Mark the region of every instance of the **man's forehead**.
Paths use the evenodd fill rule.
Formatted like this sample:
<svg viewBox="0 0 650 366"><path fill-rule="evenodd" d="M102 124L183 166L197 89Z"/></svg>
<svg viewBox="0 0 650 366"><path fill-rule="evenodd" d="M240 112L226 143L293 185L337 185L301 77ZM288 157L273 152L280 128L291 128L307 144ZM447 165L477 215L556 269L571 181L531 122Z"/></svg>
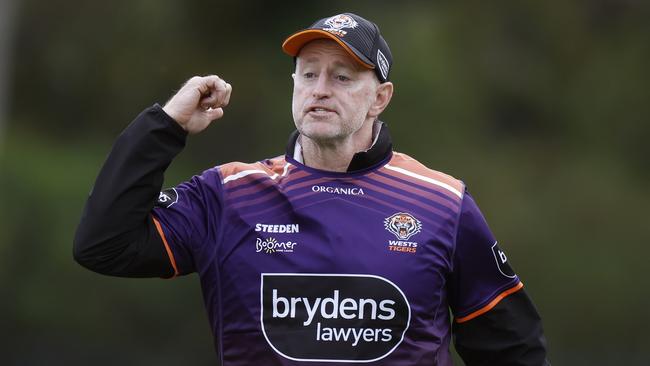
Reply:
<svg viewBox="0 0 650 366"><path fill-rule="evenodd" d="M320 63L326 61L336 66L350 68L356 70L364 69L348 54L348 52L335 42L331 40L323 39L319 39L307 43L300 51L296 57L299 62L305 64L309 64Z"/></svg>
<svg viewBox="0 0 650 366"><path fill-rule="evenodd" d="M330 65L337 68L344 68L356 71L361 71L366 70L358 65L353 60L352 62L344 60L336 59L332 59L324 60L323 58L311 55L307 57L298 57L298 64L306 66L320 64L326 61Z"/></svg>

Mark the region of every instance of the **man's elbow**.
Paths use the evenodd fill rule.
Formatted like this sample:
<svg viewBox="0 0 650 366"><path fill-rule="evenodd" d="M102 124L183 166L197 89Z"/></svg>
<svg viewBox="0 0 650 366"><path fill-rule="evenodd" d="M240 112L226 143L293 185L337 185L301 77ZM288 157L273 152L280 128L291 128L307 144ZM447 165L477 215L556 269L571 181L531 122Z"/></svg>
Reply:
<svg viewBox="0 0 650 366"><path fill-rule="evenodd" d="M125 277L169 277L173 275L174 271L160 238L154 228L142 227L127 231L104 231L88 230L80 225L73 241L73 259L83 267L97 273L110 276Z"/></svg>
<svg viewBox="0 0 650 366"><path fill-rule="evenodd" d="M73 260L83 267L92 271L99 272L99 262L94 252L93 248L96 248L96 243L94 243L88 238L81 235L79 230L78 230L73 240Z"/></svg>
<svg viewBox="0 0 650 366"><path fill-rule="evenodd" d="M90 230L80 225L73 240L73 259L79 264L85 268L98 273L110 275L114 266L116 266L115 261L120 259L121 254L123 254L125 241L119 236L109 236Z"/></svg>

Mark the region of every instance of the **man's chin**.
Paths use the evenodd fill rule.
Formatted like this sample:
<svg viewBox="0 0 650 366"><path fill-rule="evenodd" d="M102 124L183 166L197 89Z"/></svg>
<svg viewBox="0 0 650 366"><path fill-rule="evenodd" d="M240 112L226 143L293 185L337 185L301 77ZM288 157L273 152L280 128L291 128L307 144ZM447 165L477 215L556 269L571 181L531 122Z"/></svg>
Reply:
<svg viewBox="0 0 650 366"><path fill-rule="evenodd" d="M326 143L341 139L340 132L330 126L321 126L324 128L315 128L320 126L313 126L313 125L306 128L299 129L300 134L304 136L317 143Z"/></svg>
<svg viewBox="0 0 650 366"><path fill-rule="evenodd" d="M339 137L338 133L319 131L316 132L308 131L305 133L300 133L304 136L315 142L321 143L325 143L329 141L337 140Z"/></svg>
<svg viewBox="0 0 650 366"><path fill-rule="evenodd" d="M303 135L315 140L325 139L329 139L334 138L339 135L340 131L334 124L334 122L326 121L306 121L299 127L299 132Z"/></svg>

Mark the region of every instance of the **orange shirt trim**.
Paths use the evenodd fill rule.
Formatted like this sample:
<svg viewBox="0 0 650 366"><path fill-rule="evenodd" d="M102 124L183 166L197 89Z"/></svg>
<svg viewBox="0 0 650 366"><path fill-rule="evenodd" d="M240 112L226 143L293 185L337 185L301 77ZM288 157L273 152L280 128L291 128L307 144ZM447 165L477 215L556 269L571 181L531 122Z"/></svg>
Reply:
<svg viewBox="0 0 650 366"><path fill-rule="evenodd" d="M487 305L476 311L475 311L468 315L454 320L458 323L466 322L479 316L489 311L495 306L502 300L509 295L518 291L523 287L523 283L519 282L518 284L511 288L505 291L500 294L489 303Z"/></svg>

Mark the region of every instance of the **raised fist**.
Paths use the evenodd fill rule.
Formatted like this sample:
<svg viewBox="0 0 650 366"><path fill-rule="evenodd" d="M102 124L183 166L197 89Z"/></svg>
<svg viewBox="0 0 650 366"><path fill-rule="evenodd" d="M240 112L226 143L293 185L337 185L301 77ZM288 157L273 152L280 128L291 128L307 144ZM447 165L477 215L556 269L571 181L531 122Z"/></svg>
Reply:
<svg viewBox="0 0 650 366"><path fill-rule="evenodd" d="M163 110L170 116L184 129L191 134L197 133L203 130L213 121L222 117L224 113L223 108L228 105L232 89L231 85L227 83L222 79L215 75L211 75L201 77L197 76L193 77L186 82L181 88L164 106Z"/></svg>

